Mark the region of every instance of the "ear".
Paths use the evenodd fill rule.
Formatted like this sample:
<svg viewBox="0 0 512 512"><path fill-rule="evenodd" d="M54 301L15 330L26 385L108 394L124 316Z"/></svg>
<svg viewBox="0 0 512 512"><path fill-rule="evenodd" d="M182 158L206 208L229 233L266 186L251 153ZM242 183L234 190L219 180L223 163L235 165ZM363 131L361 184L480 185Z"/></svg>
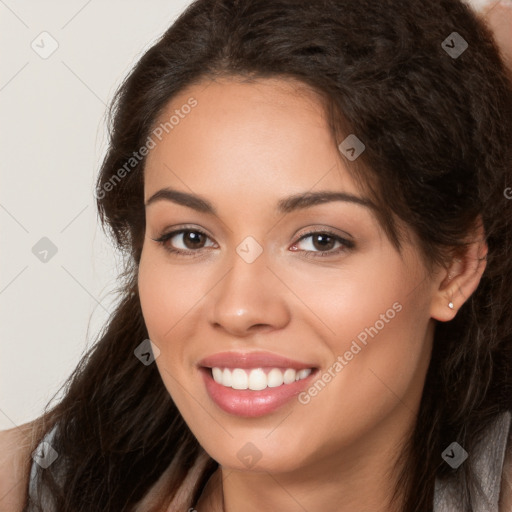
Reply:
<svg viewBox="0 0 512 512"><path fill-rule="evenodd" d="M482 220L479 215L474 229L468 238L468 244L454 255L445 267L439 271L433 283L435 287L431 304L431 317L437 320L445 322L453 319L460 308L476 289L485 269L488 250ZM453 303L453 309L449 305Z"/></svg>

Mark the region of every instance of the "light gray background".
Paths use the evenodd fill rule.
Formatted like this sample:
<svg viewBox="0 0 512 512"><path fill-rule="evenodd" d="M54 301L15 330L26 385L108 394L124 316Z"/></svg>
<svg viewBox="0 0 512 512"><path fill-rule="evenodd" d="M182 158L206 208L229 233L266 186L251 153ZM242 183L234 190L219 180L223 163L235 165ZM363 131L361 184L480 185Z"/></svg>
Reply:
<svg viewBox="0 0 512 512"><path fill-rule="evenodd" d="M0 42L2 50L0 64L0 173L0 430L14 427L37 417L74 368L95 334L107 319L116 298L111 295L120 260L99 225L93 195L93 186L106 145L105 112L116 88L140 56L165 30L190 2L186 0L154 0L150 2L119 0L26 1L0 0ZM48 237L57 247L57 253L44 264L32 252L32 247L43 237ZM51 49L50 40L37 37L46 30L58 43L58 49L45 60L30 47L34 39L42 50Z"/></svg>
<svg viewBox="0 0 512 512"><path fill-rule="evenodd" d="M115 298L108 292L113 289L120 260L99 227L93 194L93 186L105 148L105 113L116 87L141 55L165 30L190 2L186 0L104 0L30 1L0 0L0 42L2 49L0 68L1 167L0 210L0 430L14 427L37 417L75 367L94 335L107 319ZM44 264L32 252L32 247L43 237L48 237L57 248L57 253ZM46 31L58 42L58 49L45 60L30 47L34 39L41 52L51 48L48 36L39 36ZM472 0L479 8L486 0Z"/></svg>

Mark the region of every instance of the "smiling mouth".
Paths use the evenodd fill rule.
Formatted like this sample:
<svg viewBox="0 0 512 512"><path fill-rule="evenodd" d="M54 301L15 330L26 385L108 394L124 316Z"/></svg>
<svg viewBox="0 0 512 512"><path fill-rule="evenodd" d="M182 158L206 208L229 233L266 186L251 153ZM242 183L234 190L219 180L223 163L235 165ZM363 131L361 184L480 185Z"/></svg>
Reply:
<svg viewBox="0 0 512 512"><path fill-rule="evenodd" d="M319 371L318 367L308 367L302 364L296 364L297 368L280 366L249 365L248 361L237 362L242 367L232 366L227 366L227 362L218 361L217 365L199 366L208 395L215 404L225 412L239 417L252 418L261 417L276 411L291 401L310 384Z"/></svg>
<svg viewBox="0 0 512 512"><path fill-rule="evenodd" d="M292 383L307 378L315 368L306 368L298 370L291 368L266 367L254 368L238 368L214 367L208 368L215 382L225 387L240 390L249 390L256 391L288 385Z"/></svg>

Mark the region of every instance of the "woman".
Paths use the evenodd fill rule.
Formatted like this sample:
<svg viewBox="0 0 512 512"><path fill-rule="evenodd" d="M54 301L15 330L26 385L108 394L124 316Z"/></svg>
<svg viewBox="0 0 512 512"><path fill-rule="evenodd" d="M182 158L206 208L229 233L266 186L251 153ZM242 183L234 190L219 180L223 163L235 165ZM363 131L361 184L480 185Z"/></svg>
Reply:
<svg viewBox="0 0 512 512"><path fill-rule="evenodd" d="M11 483L22 482L9 510L99 511L234 510L511 511L512 490L509 481L512 337L511 181L512 87L491 31L460 1L387 0L382 2L262 0L196 0L138 63L117 94L112 111L111 140L96 187L100 216L118 245L128 256L118 308L96 344L71 378L63 400L41 418L10 436L13 469L3 471ZM29 445L23 450L12 448L16 435Z"/></svg>

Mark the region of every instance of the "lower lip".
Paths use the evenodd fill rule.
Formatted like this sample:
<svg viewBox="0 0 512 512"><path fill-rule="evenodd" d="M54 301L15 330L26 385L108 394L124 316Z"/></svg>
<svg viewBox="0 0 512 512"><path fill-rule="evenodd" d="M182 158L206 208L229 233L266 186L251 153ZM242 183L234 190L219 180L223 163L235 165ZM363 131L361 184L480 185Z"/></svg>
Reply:
<svg viewBox="0 0 512 512"><path fill-rule="evenodd" d="M210 368L201 368L207 391L211 399L224 411L231 414L244 417L259 417L270 413L281 407L303 391L310 383L317 371L313 370L309 376L305 378L289 384L283 384L277 387L268 387L262 390L257 391L247 390L237 390L230 387L226 387L216 382L212 377Z"/></svg>

